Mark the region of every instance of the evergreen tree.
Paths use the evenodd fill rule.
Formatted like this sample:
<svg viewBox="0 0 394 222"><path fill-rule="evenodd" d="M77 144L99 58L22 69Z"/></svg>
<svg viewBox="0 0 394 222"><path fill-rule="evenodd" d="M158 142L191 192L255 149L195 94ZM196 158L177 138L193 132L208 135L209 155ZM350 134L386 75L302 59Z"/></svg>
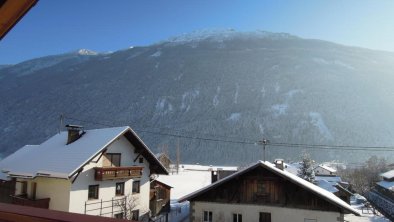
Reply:
<svg viewBox="0 0 394 222"><path fill-rule="evenodd" d="M297 175L305 180L310 182L314 182L315 178L315 174L313 164L313 162L309 154L307 153L303 153L302 157L302 161Z"/></svg>

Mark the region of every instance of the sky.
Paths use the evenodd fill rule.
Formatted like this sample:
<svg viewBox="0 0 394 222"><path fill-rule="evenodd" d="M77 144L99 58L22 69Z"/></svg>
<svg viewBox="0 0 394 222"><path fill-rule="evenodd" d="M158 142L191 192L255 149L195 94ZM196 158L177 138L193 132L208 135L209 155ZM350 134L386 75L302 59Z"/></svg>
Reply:
<svg viewBox="0 0 394 222"><path fill-rule="evenodd" d="M114 1L104 0L56 0L39 0L36 6L32 8L14 28L0 42L0 64L15 64L29 59L74 51L81 49L88 49L99 52L115 51L133 46L144 46L182 34L204 29L218 29L231 28L241 31L248 31L259 30L289 33L303 38L320 39L335 42L341 44L388 51L394 51L394 0L300 0L296 1L274 0L190 0L186 1L178 0L118 0Z"/></svg>

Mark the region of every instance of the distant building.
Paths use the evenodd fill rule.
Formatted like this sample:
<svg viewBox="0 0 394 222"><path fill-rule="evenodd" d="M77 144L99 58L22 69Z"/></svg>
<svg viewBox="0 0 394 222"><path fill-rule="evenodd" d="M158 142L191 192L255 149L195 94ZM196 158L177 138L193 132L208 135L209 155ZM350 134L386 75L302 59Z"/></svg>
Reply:
<svg viewBox="0 0 394 222"><path fill-rule="evenodd" d="M392 221L394 221L394 169L389 171L381 174L382 181L377 182L374 188L368 193L366 197L367 197L368 201L386 217L390 219Z"/></svg>
<svg viewBox="0 0 394 222"><path fill-rule="evenodd" d="M226 177L238 171L234 170L228 170L221 168L214 168L216 169L212 169L211 174L211 183L213 183Z"/></svg>
<svg viewBox="0 0 394 222"><path fill-rule="evenodd" d="M274 164L261 161L255 164L233 174L208 186L190 194L180 198L179 202L190 201L190 221L252 221L271 222L306 221L310 222L315 221L323 222L344 221L344 213L351 213L360 216L359 212L354 209L342 200L333 194L286 171L276 168Z"/></svg>
<svg viewBox="0 0 394 222"><path fill-rule="evenodd" d="M158 153L155 155L156 157L168 171L170 170L170 166L172 163L172 162L168 155L164 153Z"/></svg>
<svg viewBox="0 0 394 222"><path fill-rule="evenodd" d="M334 168L321 164L314 169L316 177L317 176L335 176L337 172Z"/></svg>
<svg viewBox="0 0 394 222"><path fill-rule="evenodd" d="M25 205L77 213L120 218L132 210L133 219L139 219L149 213L150 187L150 174L168 174L166 169L130 127L123 127L88 130L84 131L78 126L68 126L68 131L57 134L40 145L36 146L25 146L0 162L1 175L3 180L9 180L8 184L15 183L13 195L10 201L15 204ZM132 203L133 209L125 210L124 206L132 206L127 203Z"/></svg>

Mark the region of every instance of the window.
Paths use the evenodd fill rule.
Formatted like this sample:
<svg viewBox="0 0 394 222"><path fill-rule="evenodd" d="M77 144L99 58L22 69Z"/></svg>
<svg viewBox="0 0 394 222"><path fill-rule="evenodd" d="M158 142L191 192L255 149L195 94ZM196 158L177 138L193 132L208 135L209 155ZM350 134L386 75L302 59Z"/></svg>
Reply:
<svg viewBox="0 0 394 222"><path fill-rule="evenodd" d="M139 163L143 163L143 157L140 157L139 159Z"/></svg>
<svg viewBox="0 0 394 222"><path fill-rule="evenodd" d="M233 214L233 222L242 222L242 214Z"/></svg>
<svg viewBox="0 0 394 222"><path fill-rule="evenodd" d="M88 199L98 199L99 193L99 185L89 185L88 192Z"/></svg>
<svg viewBox="0 0 394 222"><path fill-rule="evenodd" d="M117 219L123 219L124 217L123 212L121 213L114 214L114 217Z"/></svg>
<svg viewBox="0 0 394 222"><path fill-rule="evenodd" d="M124 187L125 183L123 182L119 182L121 183L116 183L115 190L115 195L120 196L120 195L124 195Z"/></svg>
<svg viewBox="0 0 394 222"><path fill-rule="evenodd" d="M212 219L212 212L210 211L203 211L203 222L210 222L214 221Z"/></svg>
<svg viewBox="0 0 394 222"><path fill-rule="evenodd" d="M133 181L132 189L132 193L140 193L140 181Z"/></svg>
<svg viewBox="0 0 394 222"><path fill-rule="evenodd" d="M106 153L103 162L103 166L106 167L117 167L121 166L121 154L119 153Z"/></svg>
<svg viewBox="0 0 394 222"><path fill-rule="evenodd" d="M261 212L260 211L259 218L259 222L271 222L271 213Z"/></svg>
<svg viewBox="0 0 394 222"><path fill-rule="evenodd" d="M158 188L157 191L157 195L159 200L162 199L166 199L166 190L162 188Z"/></svg>
<svg viewBox="0 0 394 222"><path fill-rule="evenodd" d="M139 219L139 210L133 210L132 213L132 220L134 220L138 221Z"/></svg>
<svg viewBox="0 0 394 222"><path fill-rule="evenodd" d="M265 186L264 181L260 180L257 182L257 193L262 194L266 193L265 192Z"/></svg>

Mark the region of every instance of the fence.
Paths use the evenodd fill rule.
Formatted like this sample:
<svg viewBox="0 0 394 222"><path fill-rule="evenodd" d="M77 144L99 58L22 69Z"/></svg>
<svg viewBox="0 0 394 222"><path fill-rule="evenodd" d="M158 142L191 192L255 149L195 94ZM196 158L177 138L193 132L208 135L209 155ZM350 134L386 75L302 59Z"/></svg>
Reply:
<svg viewBox="0 0 394 222"><path fill-rule="evenodd" d="M126 197L118 198L112 198L111 200L103 201L102 199L97 201L86 201L85 203L85 207L84 212L85 214L101 216L109 216L109 214L112 218L115 214L122 213L124 213L121 206L123 205L124 206L127 202L127 195Z"/></svg>

